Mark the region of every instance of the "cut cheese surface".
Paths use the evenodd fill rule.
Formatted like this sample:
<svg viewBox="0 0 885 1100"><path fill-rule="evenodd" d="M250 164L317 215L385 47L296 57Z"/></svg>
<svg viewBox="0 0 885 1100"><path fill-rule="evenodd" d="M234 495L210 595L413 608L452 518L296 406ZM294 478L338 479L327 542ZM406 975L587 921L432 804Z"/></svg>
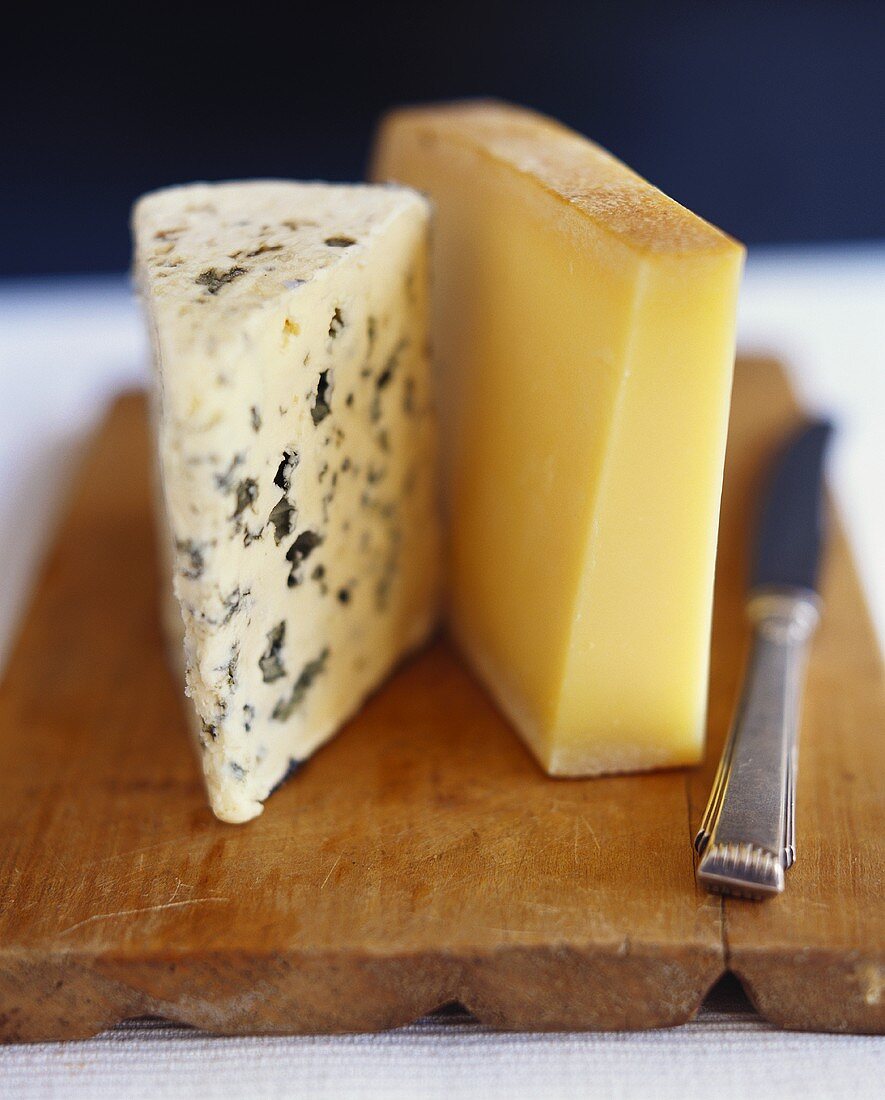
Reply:
<svg viewBox="0 0 885 1100"><path fill-rule="evenodd" d="M428 204L407 188L258 182L176 187L143 197L134 210L135 270L153 338L157 383L156 418L162 515L176 604L166 618L174 644L183 649L188 692L212 809L224 821L242 822L261 812L263 800L294 768L346 721L405 653L423 641L436 620L439 573L439 530L436 509L435 419L430 390L427 339Z"/></svg>
<svg viewBox="0 0 885 1100"><path fill-rule="evenodd" d="M388 115L377 137L372 176L424 190L435 206L432 330L441 410L450 578L449 615L453 632L474 667L548 772L581 775L694 763L703 749L714 561L734 348L736 298L743 257L741 246L655 189L601 148L547 119L507 105L481 102L406 109Z"/></svg>

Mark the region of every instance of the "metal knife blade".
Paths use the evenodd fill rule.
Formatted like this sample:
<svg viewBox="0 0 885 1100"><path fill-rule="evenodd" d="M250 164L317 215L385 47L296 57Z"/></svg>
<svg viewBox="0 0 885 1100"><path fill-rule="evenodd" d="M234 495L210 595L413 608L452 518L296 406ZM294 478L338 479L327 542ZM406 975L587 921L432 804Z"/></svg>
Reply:
<svg viewBox="0 0 885 1100"><path fill-rule="evenodd" d="M791 438L774 466L764 498L757 535L755 559L752 576L752 587L788 586L816 591L823 522L822 471L827 445L833 431L831 422L820 420L809 424Z"/></svg>
<svg viewBox="0 0 885 1100"><path fill-rule="evenodd" d="M753 642L739 702L695 844L699 855L698 880L710 890L758 899L782 892L785 872L795 860L795 801L799 714L807 651L819 618L820 602L815 592L822 541L822 475L826 446L833 427L826 421L811 423L790 439L773 466L761 513L747 610L753 625Z"/></svg>

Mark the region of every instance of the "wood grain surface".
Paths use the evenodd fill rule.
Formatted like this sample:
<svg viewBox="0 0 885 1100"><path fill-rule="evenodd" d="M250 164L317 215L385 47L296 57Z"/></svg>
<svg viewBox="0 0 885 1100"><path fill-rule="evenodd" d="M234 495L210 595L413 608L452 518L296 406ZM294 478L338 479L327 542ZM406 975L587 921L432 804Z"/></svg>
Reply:
<svg viewBox="0 0 885 1100"><path fill-rule="evenodd" d="M338 1032L390 1028L455 999L491 1026L510 1029L645 1028L683 1023L726 969L737 972L761 1013L787 1027L864 1031L882 1030L883 679L881 662L845 540L837 527L829 547L824 582L825 614L812 659L803 726L798 803L799 858L783 897L764 903L724 901L696 889L692 841L733 705L747 634L741 607L747 530L758 473L798 414L779 368L768 360L739 363L728 455L715 612L708 762L696 771L578 781L546 778L442 639L408 663L347 728L270 800L262 817L244 826L223 825L210 815L185 729L182 692L166 666L158 621L158 577L148 489L148 446L144 399L132 394L115 405L92 449L40 581L0 692L0 1038L13 1041L85 1037L133 1015L155 1014L220 1032Z"/></svg>

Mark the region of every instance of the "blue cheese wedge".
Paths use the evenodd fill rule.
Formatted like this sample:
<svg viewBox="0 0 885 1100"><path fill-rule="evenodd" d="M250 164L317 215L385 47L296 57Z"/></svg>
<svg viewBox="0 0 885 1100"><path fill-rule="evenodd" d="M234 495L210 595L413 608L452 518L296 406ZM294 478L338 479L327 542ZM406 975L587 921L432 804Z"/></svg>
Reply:
<svg viewBox="0 0 885 1100"><path fill-rule="evenodd" d="M171 188L142 197L134 209L135 273L152 334L156 381L155 419L162 523L176 608L166 616L173 644L183 654L186 683L212 810L222 820L241 823L259 814L268 795L346 721L408 651L421 644L436 623L439 581L439 532L435 494L435 436L427 342L428 204L409 188L257 181Z"/></svg>

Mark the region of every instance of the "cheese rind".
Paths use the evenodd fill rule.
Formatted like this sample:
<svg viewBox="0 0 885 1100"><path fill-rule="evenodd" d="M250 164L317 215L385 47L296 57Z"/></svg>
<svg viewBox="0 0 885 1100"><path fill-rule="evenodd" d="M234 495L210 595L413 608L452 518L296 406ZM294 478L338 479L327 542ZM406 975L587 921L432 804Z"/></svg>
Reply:
<svg viewBox="0 0 885 1100"><path fill-rule="evenodd" d="M436 504L435 417L430 394L427 342L427 202L406 188L258 182L178 187L145 196L134 209L135 271L152 332L156 366L156 417L161 517L178 611L165 614L173 647L183 648L187 689L212 809L223 821L242 822L261 812L263 799L302 761L346 721L405 653L422 642L435 623L439 580L439 531Z"/></svg>
<svg viewBox="0 0 885 1100"><path fill-rule="evenodd" d="M451 583L448 616L457 639L495 697L551 774L579 775L693 763L701 757L704 732L713 572L734 346L735 305L743 252L739 245L665 196L600 148L541 116L500 104L480 103L400 110L385 119L376 144L373 177L407 183L426 192L436 205L433 332L442 418Z"/></svg>

